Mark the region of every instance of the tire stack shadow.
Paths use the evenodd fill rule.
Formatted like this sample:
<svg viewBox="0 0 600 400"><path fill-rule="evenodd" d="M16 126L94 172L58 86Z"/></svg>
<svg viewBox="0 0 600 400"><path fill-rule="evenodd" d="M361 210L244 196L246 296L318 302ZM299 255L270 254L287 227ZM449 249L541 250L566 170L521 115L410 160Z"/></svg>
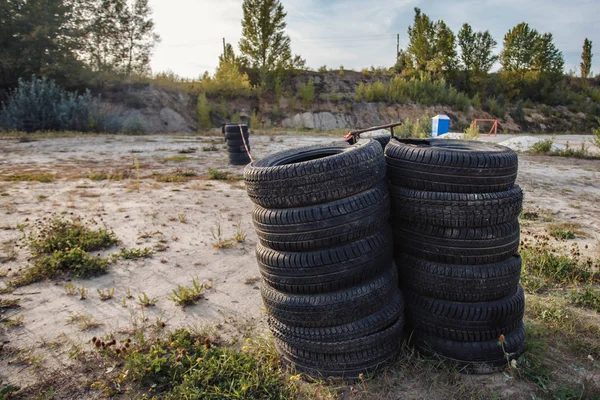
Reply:
<svg viewBox="0 0 600 400"><path fill-rule="evenodd" d="M256 249L257 261L263 278L261 292L268 315L268 323L284 366L294 371L318 378L336 376L352 379L375 368L398 354L403 338L404 319L403 314L404 302L397 284L397 269L393 261L391 230L389 226L389 197L386 181L386 167L381 144L370 139L353 146L340 142L324 146L303 147L273 154L247 166L244 173L248 195L255 204L253 219L259 242Z"/></svg>
<svg viewBox="0 0 600 400"><path fill-rule="evenodd" d="M505 367L509 361L522 353L525 345L524 318L524 294L519 282L521 263L518 251L520 233L518 219L522 206L523 193L515 183L518 165L517 154L504 147L486 143L439 139L433 140L393 139L386 148L385 155L389 182L395 259L399 269L400 285L406 297L406 315L410 341L421 351L450 361L467 372L480 373L491 372Z"/></svg>

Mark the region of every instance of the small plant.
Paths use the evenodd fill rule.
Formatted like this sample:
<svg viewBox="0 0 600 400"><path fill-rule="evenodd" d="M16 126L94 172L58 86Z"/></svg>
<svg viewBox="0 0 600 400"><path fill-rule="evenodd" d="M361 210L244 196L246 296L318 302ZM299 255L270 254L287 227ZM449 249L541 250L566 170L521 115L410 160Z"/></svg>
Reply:
<svg viewBox="0 0 600 400"><path fill-rule="evenodd" d="M24 315L20 315L14 318L9 317L0 315L0 323L4 324L8 327L14 327L23 326L24 319Z"/></svg>
<svg viewBox="0 0 600 400"><path fill-rule="evenodd" d="M179 305L183 307L194 304L195 302L203 297L203 292L204 288L202 284L199 284L195 277L192 281L192 286L188 287L180 285L175 289L171 290L173 294L169 296L169 299L173 301Z"/></svg>
<svg viewBox="0 0 600 400"><path fill-rule="evenodd" d="M75 313L67 318L67 324L76 324L80 331L85 331L93 329L98 327L102 325L102 323L97 321L92 317L88 315L80 313Z"/></svg>
<svg viewBox="0 0 600 400"><path fill-rule="evenodd" d="M536 142L532 145L529 151L529 153L534 154L549 154L551 151L552 147L554 143L553 139L547 139Z"/></svg>
<svg viewBox="0 0 600 400"><path fill-rule="evenodd" d="M172 155L174 156L167 157L166 156L165 161L176 162L182 162L187 161L191 159L191 157L184 155Z"/></svg>
<svg viewBox="0 0 600 400"><path fill-rule="evenodd" d="M85 300L87 297L87 291L84 286L81 286L79 289L80 300Z"/></svg>
<svg viewBox="0 0 600 400"><path fill-rule="evenodd" d="M582 234L580 225L576 223L558 223L556 224L551 224L546 228L550 236L560 240L566 240L575 239L578 234Z"/></svg>
<svg viewBox="0 0 600 400"><path fill-rule="evenodd" d="M187 217L183 214L179 214L178 213L177 218L179 222L184 224L187 223Z"/></svg>
<svg viewBox="0 0 600 400"><path fill-rule="evenodd" d="M191 147L187 147L189 148L186 148L178 150L178 153L181 154L189 154L196 153L197 149L198 148Z"/></svg>
<svg viewBox="0 0 600 400"><path fill-rule="evenodd" d="M110 288L112 289L104 289L106 290L97 289L97 291L99 295L101 301L105 301L113 298L115 292L115 288Z"/></svg>
<svg viewBox="0 0 600 400"><path fill-rule="evenodd" d="M245 242L246 238L246 233L243 229L241 225L241 220L239 220L236 226L236 230L235 234L233 238L236 242L241 243Z"/></svg>
<svg viewBox="0 0 600 400"><path fill-rule="evenodd" d="M64 288L67 295L72 296L77 295L79 292L79 288L72 284L74 283L71 282L66 283L68 284L63 284L63 288Z"/></svg>
<svg viewBox="0 0 600 400"><path fill-rule="evenodd" d="M570 300L572 304L580 307L588 308L600 313L600 290L590 287L588 287L582 290L576 290L572 291L570 296Z"/></svg>
<svg viewBox="0 0 600 400"><path fill-rule="evenodd" d="M479 128L476 126L475 122L472 122L470 126L466 129L465 128L464 134L462 138L466 140L477 140L480 136Z"/></svg>
<svg viewBox="0 0 600 400"><path fill-rule="evenodd" d="M159 299L155 298L149 298L145 292L142 292L138 297L138 304L139 304L143 307L150 307L155 306Z"/></svg>
<svg viewBox="0 0 600 400"><path fill-rule="evenodd" d="M224 239L223 234L220 223L217 223L215 229L211 229L211 234L214 240L213 244L212 242L213 247L221 249L222 248L226 248L230 247L234 244L233 243L231 239Z"/></svg>
<svg viewBox="0 0 600 400"><path fill-rule="evenodd" d="M600 127L592 130L592 132L594 135L594 136L591 141L593 145L597 147L600 151ZM598 123L600 126L600 118L598 118Z"/></svg>
<svg viewBox="0 0 600 400"><path fill-rule="evenodd" d="M4 310L16 308L20 307L20 298L12 299L4 299L0 298L0 311L4 311Z"/></svg>
<svg viewBox="0 0 600 400"><path fill-rule="evenodd" d="M130 299L134 297L133 296L131 293L131 289L129 288L127 288L125 292L126 294L126 299Z"/></svg>
<svg viewBox="0 0 600 400"><path fill-rule="evenodd" d="M119 257L126 260L144 258L148 258L152 256L153 252L153 248L134 248L130 249L123 249L118 253Z"/></svg>
<svg viewBox="0 0 600 400"><path fill-rule="evenodd" d="M44 173L38 174L32 174L12 175L6 176L1 179L13 182L31 182L36 181L42 183L49 183L54 181L55 175Z"/></svg>
<svg viewBox="0 0 600 400"><path fill-rule="evenodd" d="M209 168L209 179L212 180L228 180L231 173L227 171L221 171L217 169Z"/></svg>
<svg viewBox="0 0 600 400"><path fill-rule="evenodd" d="M298 98L304 103L305 107L310 107L313 103L316 97L315 93L315 89L313 80L312 79L307 83L303 83L298 86Z"/></svg>

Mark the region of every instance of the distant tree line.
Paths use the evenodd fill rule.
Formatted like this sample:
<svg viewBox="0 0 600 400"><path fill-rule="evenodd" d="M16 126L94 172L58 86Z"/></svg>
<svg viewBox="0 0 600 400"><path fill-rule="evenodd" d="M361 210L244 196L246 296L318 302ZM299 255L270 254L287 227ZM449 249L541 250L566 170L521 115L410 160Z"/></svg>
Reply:
<svg viewBox="0 0 600 400"><path fill-rule="evenodd" d="M1 0L0 5L0 89L16 87L19 78L28 78L33 75L42 76L55 80L59 85L68 87L89 86L111 75L147 74L154 45L161 39L155 32L148 0Z"/></svg>

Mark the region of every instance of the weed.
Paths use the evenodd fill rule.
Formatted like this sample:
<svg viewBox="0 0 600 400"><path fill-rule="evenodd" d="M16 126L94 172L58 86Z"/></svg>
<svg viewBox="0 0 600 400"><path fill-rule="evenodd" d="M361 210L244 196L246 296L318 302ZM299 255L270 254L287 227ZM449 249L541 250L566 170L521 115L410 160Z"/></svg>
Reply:
<svg viewBox="0 0 600 400"><path fill-rule="evenodd" d="M235 234L233 238L236 242L241 243L245 242L246 236L247 236L241 225L241 220L239 220L236 226L236 230Z"/></svg>
<svg viewBox="0 0 600 400"><path fill-rule="evenodd" d="M466 140L476 140L479 138L480 134L479 129L476 125L473 121L469 127L465 129L464 134L462 138Z"/></svg>
<svg viewBox="0 0 600 400"><path fill-rule="evenodd" d="M44 200L48 198L48 196L44 195L38 195L37 198L39 200Z"/></svg>
<svg viewBox="0 0 600 400"><path fill-rule="evenodd" d="M262 344L247 343L242 350L221 346L213 342L208 336L191 333L187 330L178 330L168 335L167 340L141 340L137 342L130 342L126 348L104 350L100 347L101 352L110 353L112 358L118 360L121 370L119 374L114 376L108 375L96 384L95 388L101 390L111 390L124 384L150 388L149 396L175 399L184 398L209 400L229 398L240 399L283 399L294 398L297 392L295 382L285 379L281 372L277 354L272 346L267 347Z"/></svg>
<svg viewBox="0 0 600 400"><path fill-rule="evenodd" d="M131 293L131 289L129 288L127 288L125 292L126 294L126 298L129 299L133 298L133 295Z"/></svg>
<svg viewBox="0 0 600 400"><path fill-rule="evenodd" d="M183 214L179 214L178 213L177 218L179 222L184 224L187 223L187 217Z"/></svg>
<svg viewBox="0 0 600 400"><path fill-rule="evenodd" d="M521 243L521 254L523 261L521 280L524 287L530 291L536 292L555 287L562 287L569 284L594 283L600 281L600 273L594 265L594 261L590 259L582 260L578 246L574 245L568 250L561 247L551 247L549 237L544 235L536 235L537 242L531 243L525 237Z"/></svg>
<svg viewBox="0 0 600 400"><path fill-rule="evenodd" d="M215 229L211 229L211 234L214 240L212 244L214 248L227 248L232 246L234 242L230 239L224 239L223 234L220 223L217 223Z"/></svg>
<svg viewBox="0 0 600 400"><path fill-rule="evenodd" d="M221 171L217 169L209 168L209 179L212 180L228 180L231 173L227 171Z"/></svg>
<svg viewBox="0 0 600 400"><path fill-rule="evenodd" d="M134 248L130 249L122 249L118 254L120 258L127 260L133 259L148 258L152 256L153 252L153 248Z"/></svg>
<svg viewBox="0 0 600 400"><path fill-rule="evenodd" d="M55 175L50 174L46 173L42 173L38 174L29 174L11 175L1 178L6 181L15 182L29 182L36 181L42 183L49 183L54 181Z"/></svg>
<svg viewBox="0 0 600 400"><path fill-rule="evenodd" d="M0 323L4 324L8 327L18 327L23 326L24 318L23 314L18 316L14 318L13 318L6 316L0 315Z"/></svg>
<svg viewBox="0 0 600 400"><path fill-rule="evenodd" d="M55 216L38 220L35 224L36 229L24 238L34 257L34 262L22 275L10 283L14 287L22 286L45 279L51 279L60 274L65 274L77 277L87 277L105 273L110 260L106 258L91 256L89 252L107 248L119 242L116 235L105 227L91 230L90 225L95 225L95 221L85 221L80 218L66 219L56 215Z"/></svg>
<svg viewBox="0 0 600 400"><path fill-rule="evenodd" d="M174 156L166 157L164 160L168 162L184 162L192 159L191 158L191 157L184 155L172 155Z"/></svg>
<svg viewBox="0 0 600 400"><path fill-rule="evenodd" d="M4 299L0 298L0 311L4 311L6 310L20 307L20 298L12 299Z"/></svg>
<svg viewBox="0 0 600 400"><path fill-rule="evenodd" d="M87 291L84 286L81 286L79 290L80 300L85 300L87 297Z"/></svg>
<svg viewBox="0 0 600 400"><path fill-rule="evenodd" d="M219 150L217 146L213 145L209 145L211 146L204 146L202 147L202 151L209 152L213 151L217 151Z"/></svg>
<svg viewBox="0 0 600 400"><path fill-rule="evenodd" d="M260 281L261 278L259 277L250 277L252 278L247 278L244 283L247 285L251 285L255 284L255 283Z"/></svg>
<svg viewBox="0 0 600 400"><path fill-rule="evenodd" d="M532 145L529 151L529 153L534 154L549 154L551 151L554 141L553 139L546 139L537 142Z"/></svg>
<svg viewBox="0 0 600 400"><path fill-rule="evenodd" d="M169 296L169 299L173 301L179 305L183 307L194 304L195 302L203 297L203 292L204 288L203 285L198 283L197 278L193 278L192 281L192 286L188 287L180 285L175 289L171 290L173 294Z"/></svg>
<svg viewBox="0 0 600 400"><path fill-rule="evenodd" d="M581 225L577 223L568 222L566 223L560 223L552 224L546 227L548 234L553 237L560 240L564 240L575 239L577 235L581 235Z"/></svg>
<svg viewBox="0 0 600 400"><path fill-rule="evenodd" d="M15 249L14 244L12 241L6 241L8 242L4 242L0 248L4 254L0 259L0 264L2 264L14 261L17 259L17 253Z"/></svg>
<svg viewBox="0 0 600 400"><path fill-rule="evenodd" d="M110 288L112 289L100 290L102 289L97 289L97 291L99 295L101 301L105 301L113 298L115 292L115 288Z"/></svg>
<svg viewBox="0 0 600 400"><path fill-rule="evenodd" d="M145 292L142 292L138 297L138 304L142 306L143 307L150 307L155 306L159 299L155 298L149 298Z"/></svg>
<svg viewBox="0 0 600 400"><path fill-rule="evenodd" d="M582 290L575 290L571 292L570 298L571 304L581 307L588 308L600 313L600 290L590 287L588 287Z"/></svg>
<svg viewBox="0 0 600 400"><path fill-rule="evenodd" d="M63 284L63 288L64 288L67 295L69 296L73 296L78 294L80 289L71 282L66 283L68 284Z"/></svg>
<svg viewBox="0 0 600 400"><path fill-rule="evenodd" d="M76 324L80 331L85 331L93 329L98 327L102 325L102 323L96 320L91 316L85 314L79 313L75 313L67 318L67 324Z"/></svg>

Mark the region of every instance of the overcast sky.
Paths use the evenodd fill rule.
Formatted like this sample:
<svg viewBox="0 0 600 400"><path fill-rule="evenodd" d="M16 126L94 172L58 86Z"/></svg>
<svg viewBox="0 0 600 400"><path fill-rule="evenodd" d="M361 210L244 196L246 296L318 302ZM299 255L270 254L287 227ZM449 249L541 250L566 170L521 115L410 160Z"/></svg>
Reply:
<svg viewBox="0 0 600 400"><path fill-rule="evenodd" d="M600 73L600 0L445 0L282 0L287 16L287 31L291 38L293 53L301 55L312 70L326 64L329 68L361 69L372 66L391 66L395 62L396 34L400 33L400 47L405 48L407 44L407 29L414 17L413 7L419 7L434 20L442 19L457 33L463 23L468 22L476 30L489 29L499 45L495 51L500 52L503 36L510 28L523 21L540 32L550 32L554 35L555 43L565 56L567 71L574 68L578 72L583 41L587 36L594 44L593 72ZM171 70L184 77L196 78L206 71L213 73L218 63L218 56L222 51L222 38L233 44L236 51L241 34L242 0L150 0L157 30L163 41L157 46L152 62L153 72Z"/></svg>

